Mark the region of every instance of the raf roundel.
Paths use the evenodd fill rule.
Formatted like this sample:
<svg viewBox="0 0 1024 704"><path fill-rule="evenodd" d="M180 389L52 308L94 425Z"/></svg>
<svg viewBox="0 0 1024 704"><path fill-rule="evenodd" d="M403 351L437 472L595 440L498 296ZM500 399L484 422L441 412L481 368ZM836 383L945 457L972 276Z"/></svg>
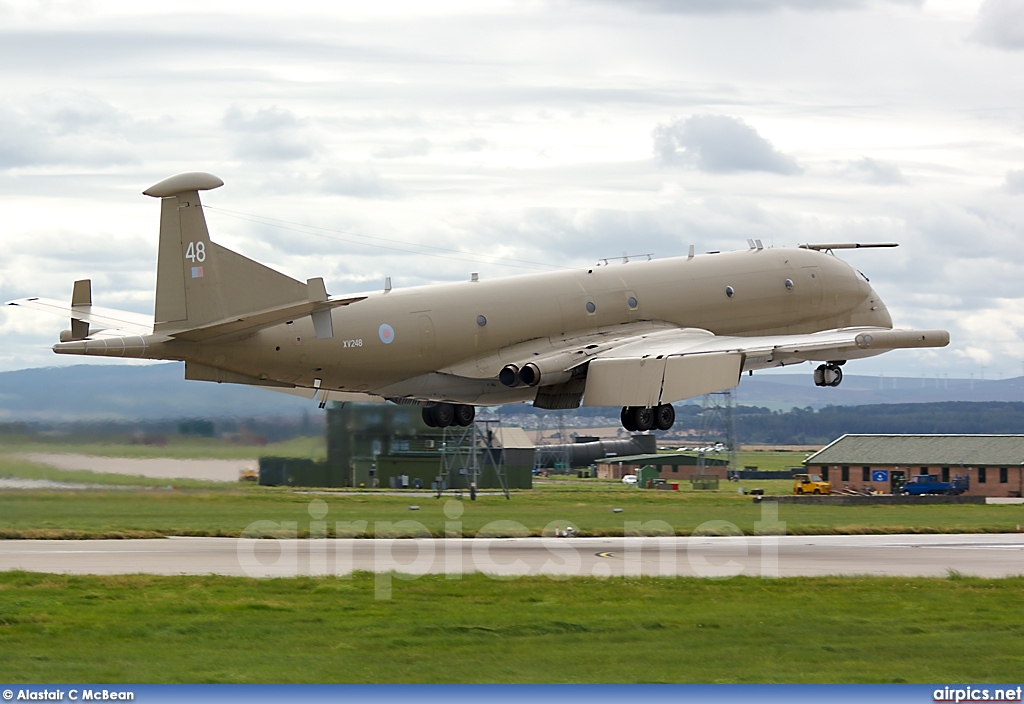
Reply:
<svg viewBox="0 0 1024 704"><path fill-rule="evenodd" d="M394 339L395 334L393 329L390 325L385 323L380 326L379 331L379 336L382 342L389 345Z"/></svg>

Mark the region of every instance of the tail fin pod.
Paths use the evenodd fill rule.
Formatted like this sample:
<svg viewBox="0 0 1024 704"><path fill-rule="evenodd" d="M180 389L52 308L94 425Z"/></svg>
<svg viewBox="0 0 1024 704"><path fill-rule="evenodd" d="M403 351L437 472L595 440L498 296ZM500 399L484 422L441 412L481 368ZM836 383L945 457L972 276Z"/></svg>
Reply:
<svg viewBox="0 0 1024 704"><path fill-rule="evenodd" d="M211 241L199 197L199 190L210 190L224 185L220 178L207 173L189 172L170 177L146 190L143 194L162 198L154 323L154 332L171 332L187 330L263 310L277 308L285 304L307 301L307 288L305 284L236 253Z"/></svg>

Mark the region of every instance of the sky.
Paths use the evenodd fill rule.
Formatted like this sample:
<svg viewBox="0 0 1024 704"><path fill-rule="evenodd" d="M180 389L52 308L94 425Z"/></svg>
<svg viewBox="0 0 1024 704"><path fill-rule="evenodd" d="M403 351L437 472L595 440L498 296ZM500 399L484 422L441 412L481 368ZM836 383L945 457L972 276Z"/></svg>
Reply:
<svg viewBox="0 0 1024 704"><path fill-rule="evenodd" d="M323 275L331 295L378 289L389 275L395 287L586 266L608 257L745 249L748 237L778 248L808 242L899 242L899 249L844 252L840 255L868 276L900 327L949 329L953 341L946 349L898 351L852 364L847 373L895 376L1006 378L1024 375L1024 8L1018 0L499 0L246 3L0 0L0 301L33 295L69 300L74 279L92 277L95 304L151 314L160 205L140 192L175 172L208 171L224 179L225 187L202 194L213 239L301 280ZM68 321L4 305L0 310L0 371L81 362L49 351Z"/></svg>

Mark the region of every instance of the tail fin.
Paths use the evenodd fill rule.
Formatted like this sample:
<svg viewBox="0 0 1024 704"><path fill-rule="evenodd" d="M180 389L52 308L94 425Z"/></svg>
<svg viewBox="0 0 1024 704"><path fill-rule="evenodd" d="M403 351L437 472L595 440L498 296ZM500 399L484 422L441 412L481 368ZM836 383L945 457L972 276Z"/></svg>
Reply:
<svg viewBox="0 0 1024 704"><path fill-rule="evenodd" d="M193 329L257 312L308 301L307 285L236 253L211 241L199 197L199 190L210 190L224 185L222 180L208 173L190 172L170 177L146 190L143 194L162 199L159 242L154 325L154 332L171 333Z"/></svg>

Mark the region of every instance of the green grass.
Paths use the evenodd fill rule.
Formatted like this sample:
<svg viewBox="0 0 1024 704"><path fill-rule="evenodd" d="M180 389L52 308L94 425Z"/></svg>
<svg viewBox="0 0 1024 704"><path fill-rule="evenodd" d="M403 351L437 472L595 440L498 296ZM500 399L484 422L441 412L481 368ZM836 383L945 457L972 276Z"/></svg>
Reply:
<svg viewBox="0 0 1024 704"><path fill-rule="evenodd" d="M450 497L439 499L424 495L382 496L358 490L311 494L286 488L257 487L251 484L158 479L56 469L0 455L0 477L17 477L111 486L106 490L24 490L0 492L0 538L73 538L166 535L238 536L254 521L296 522L300 536L309 527L311 500L326 500L329 512L325 519L333 530L338 522L366 521L372 536L376 522L417 521L435 536L444 536L448 519L443 510ZM585 536L622 535L624 531L685 535L714 532L755 534L768 504L754 504L749 496L737 494L737 488L763 487L768 494L789 494L793 483L788 480L722 482L719 491L695 492L684 479L679 492L640 490L615 481L592 479L538 483L534 490L513 492L511 502L496 494L481 494L476 502L462 501L461 534L541 535L557 526L573 525ZM930 533L949 532L1011 532L1024 519L1024 507L1011 505L867 505L837 506L778 504L778 516L788 534ZM711 520L732 525L708 527ZM337 534L346 535L352 531L342 526ZM420 511L409 511L409 505L420 505Z"/></svg>
<svg viewBox="0 0 1024 704"><path fill-rule="evenodd" d="M170 479L142 477L144 476L94 472L87 470L65 470L38 463L30 462L19 458L0 455L0 478L11 478L41 480L64 483L107 486L165 488L169 486L184 488L216 490L225 487L225 483L181 478Z"/></svg>
<svg viewBox="0 0 1024 704"><path fill-rule="evenodd" d="M67 576L11 572L0 574L0 659L8 682L180 683L307 682L587 682L988 683L1016 681L1024 667L1024 613L1019 608L1024 579L934 579L850 578L700 580L696 579L550 579L539 576L500 582L477 574L453 581L440 575L395 582L392 600L375 600L373 576L255 580L229 577Z"/></svg>
<svg viewBox="0 0 1024 704"><path fill-rule="evenodd" d="M264 445L237 445L217 439L186 436L170 436L166 444L149 445L106 442L91 442L76 438L55 438L44 440L6 436L0 439L0 453L6 454L43 453L68 453L112 457L196 459L253 459L267 455L324 459L326 455L326 445L323 437L301 437L286 441Z"/></svg>
<svg viewBox="0 0 1024 704"><path fill-rule="evenodd" d="M748 497L629 490L577 492L561 487L514 493L510 502L500 495L481 495L477 501L462 500L461 534L540 535L556 526L574 525L585 536L622 535L625 530L651 533L757 533L765 511L776 507L787 534L987 532L1011 532L1024 516L1024 507L1011 505L843 506L754 504ZM448 518L443 511L450 498L369 495L355 492L316 494L251 486L226 490L14 491L0 492L0 538L113 536L124 534L238 536L254 521L296 522L300 536L309 529L311 501L324 500L329 508L325 520L332 532L338 522L366 521L371 535L377 522L416 521L437 537L445 534ZM704 525L710 521L725 522L735 527ZM348 535L350 529L342 525L338 535Z"/></svg>

